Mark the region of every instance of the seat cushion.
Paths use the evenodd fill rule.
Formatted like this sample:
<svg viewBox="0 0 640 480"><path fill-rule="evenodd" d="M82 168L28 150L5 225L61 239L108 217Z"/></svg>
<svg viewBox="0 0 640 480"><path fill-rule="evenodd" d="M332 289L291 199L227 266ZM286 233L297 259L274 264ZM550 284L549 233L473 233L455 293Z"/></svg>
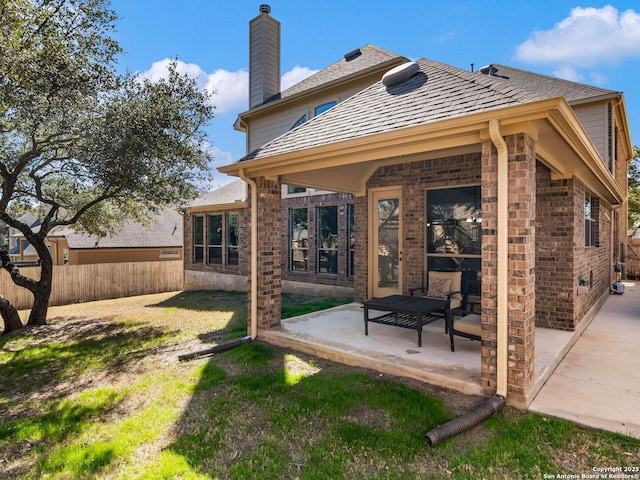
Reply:
<svg viewBox="0 0 640 480"><path fill-rule="evenodd" d="M463 317L454 317L454 330L464 333L481 337L481 316L476 314L470 314Z"/></svg>

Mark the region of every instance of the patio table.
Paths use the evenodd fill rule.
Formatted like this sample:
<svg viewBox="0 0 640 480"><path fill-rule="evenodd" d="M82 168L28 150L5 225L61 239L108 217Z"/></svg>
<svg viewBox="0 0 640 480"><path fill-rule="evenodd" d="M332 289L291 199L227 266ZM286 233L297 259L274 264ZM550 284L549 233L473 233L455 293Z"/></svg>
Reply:
<svg viewBox="0 0 640 480"><path fill-rule="evenodd" d="M368 335L368 323L370 322L418 330L418 346L422 347L422 327L437 320L442 319L442 315L434 315L434 312L445 310L445 318L451 315L447 299L439 299L409 296L403 295L393 295L385 297L369 299L363 303L364 309L365 335ZM369 315L369 310L373 310L391 312L371 319Z"/></svg>

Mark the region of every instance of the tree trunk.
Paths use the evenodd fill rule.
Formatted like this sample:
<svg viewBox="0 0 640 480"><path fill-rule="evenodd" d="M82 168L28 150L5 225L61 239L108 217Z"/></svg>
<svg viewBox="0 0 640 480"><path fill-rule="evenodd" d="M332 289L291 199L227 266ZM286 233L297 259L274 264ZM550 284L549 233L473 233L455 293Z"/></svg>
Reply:
<svg viewBox="0 0 640 480"><path fill-rule="evenodd" d="M0 296L0 314L4 321L4 328L3 335L23 327L21 320L20 320L18 312L8 300L1 295Z"/></svg>
<svg viewBox="0 0 640 480"><path fill-rule="evenodd" d="M35 245L40 242L32 242L32 243L39 255L41 269L40 280L36 283L35 287L31 290L34 296L34 300L28 320L27 325L47 325L46 319L52 287L53 261L43 240L41 245Z"/></svg>

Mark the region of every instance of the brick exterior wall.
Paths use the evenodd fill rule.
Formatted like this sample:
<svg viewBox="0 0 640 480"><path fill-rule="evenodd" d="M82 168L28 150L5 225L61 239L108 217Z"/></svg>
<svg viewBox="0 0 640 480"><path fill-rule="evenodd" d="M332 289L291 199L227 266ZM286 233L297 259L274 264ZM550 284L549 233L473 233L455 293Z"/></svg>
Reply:
<svg viewBox="0 0 640 480"><path fill-rule="evenodd" d="M576 238L574 187L575 179L552 180L550 169L539 163L537 170L537 219L536 223L537 239L536 265L537 271L537 288L536 301L537 317L536 322L537 326L565 330L573 330L575 316L574 299L577 283L573 282L574 270L574 259L572 255Z"/></svg>
<svg viewBox="0 0 640 480"><path fill-rule="evenodd" d="M282 198L282 248L281 255L282 263L281 267L283 280L287 280L320 284L352 288L354 284L353 277L349 277L347 264L348 258L348 205L354 203L354 197L349 194L332 194L306 195ZM318 206L337 206L338 210L338 275L317 273L317 210ZM289 266L290 256L290 229L289 212L291 208L304 208L308 208L308 232L309 250L308 267L306 271L291 271ZM356 235L357 242L362 238Z"/></svg>
<svg viewBox="0 0 640 480"><path fill-rule="evenodd" d="M402 263L402 279L403 293L408 294L408 289L423 286L425 270L425 190L429 188L480 184L480 169L481 155L476 153L381 167L370 178L367 185L368 189L395 186L402 186L402 212L403 240ZM364 301L368 296L368 258L368 211L368 197L357 197L355 204L356 259L356 275L354 289L355 301Z"/></svg>
<svg viewBox="0 0 640 480"><path fill-rule="evenodd" d="M537 197L538 206L536 227L538 232L536 259L537 277L536 307L537 311L536 326L573 331L591 310L603 301L602 296L609 290L612 251L611 224L614 213L610 205L602 199L596 199L595 211L597 219L597 247L585 247L584 205L586 189L584 184L576 178L557 180L552 180L549 168L538 164L537 179L538 184ZM588 283L589 292L583 295L577 295L581 278Z"/></svg>

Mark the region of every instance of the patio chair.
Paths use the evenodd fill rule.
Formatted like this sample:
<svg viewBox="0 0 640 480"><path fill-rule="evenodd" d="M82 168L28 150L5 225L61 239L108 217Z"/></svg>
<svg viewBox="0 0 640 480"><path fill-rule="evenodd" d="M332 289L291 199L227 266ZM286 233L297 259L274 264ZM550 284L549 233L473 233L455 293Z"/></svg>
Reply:
<svg viewBox="0 0 640 480"><path fill-rule="evenodd" d="M427 287L423 287L413 288L409 290L410 296L415 296L419 295L430 298L445 298L449 300L449 307L455 315L466 315L465 311L466 305L462 282L462 271L429 271L427 277Z"/></svg>
<svg viewBox="0 0 640 480"><path fill-rule="evenodd" d="M474 340L481 341L481 316L477 314L469 314L463 317L458 317L451 315L447 318L447 328L450 338L451 352L455 351L454 342L454 336L459 336Z"/></svg>

